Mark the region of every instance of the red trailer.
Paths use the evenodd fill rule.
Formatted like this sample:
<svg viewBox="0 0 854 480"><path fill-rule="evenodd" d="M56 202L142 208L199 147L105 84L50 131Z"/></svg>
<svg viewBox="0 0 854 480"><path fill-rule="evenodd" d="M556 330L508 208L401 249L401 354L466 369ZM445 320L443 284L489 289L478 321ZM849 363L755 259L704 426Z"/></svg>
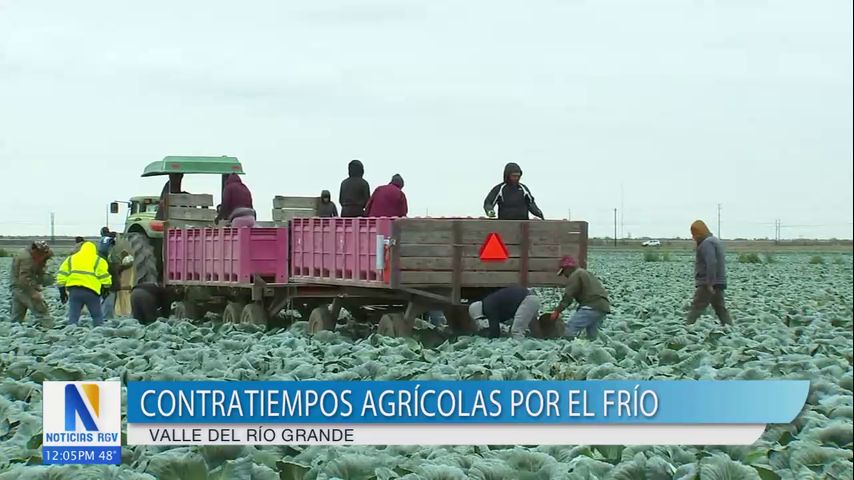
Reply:
<svg viewBox="0 0 854 480"><path fill-rule="evenodd" d="M342 307L358 321L377 322L380 334L403 337L411 332L415 318L429 310L442 310L454 330L471 333L475 327L468 317L466 305L501 287L516 284L532 287L562 287L564 278L555 275L560 256L572 253L584 267L587 259L587 222L574 221L509 221L455 218L337 218L293 217L280 226L255 228L206 227L196 228L167 228L164 255L164 282L178 292L181 298L175 315L198 319L209 311L222 312L223 321L266 324L283 309L295 309L308 318L310 332L334 328Z"/></svg>

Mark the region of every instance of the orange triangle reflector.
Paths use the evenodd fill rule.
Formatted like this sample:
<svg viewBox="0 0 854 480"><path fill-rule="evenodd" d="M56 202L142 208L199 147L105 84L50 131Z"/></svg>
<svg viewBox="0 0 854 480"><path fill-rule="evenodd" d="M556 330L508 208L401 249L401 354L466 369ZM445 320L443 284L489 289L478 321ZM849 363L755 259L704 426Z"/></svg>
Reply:
<svg viewBox="0 0 854 480"><path fill-rule="evenodd" d="M482 246L481 245L479 256L482 261L503 261L508 259L509 255L507 248L499 235L493 232L488 235L486 240Z"/></svg>

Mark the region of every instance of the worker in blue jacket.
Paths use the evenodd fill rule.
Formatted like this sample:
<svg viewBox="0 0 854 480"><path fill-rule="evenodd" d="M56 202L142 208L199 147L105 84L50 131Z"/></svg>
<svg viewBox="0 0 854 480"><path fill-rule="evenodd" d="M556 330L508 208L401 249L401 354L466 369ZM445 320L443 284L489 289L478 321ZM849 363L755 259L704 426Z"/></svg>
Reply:
<svg viewBox="0 0 854 480"><path fill-rule="evenodd" d="M520 286L509 286L493 292L480 301L472 303L469 307L469 316L476 321L488 318L489 324L489 338L496 338L500 337L500 324L512 321L511 330L511 336L516 339L523 338L530 324L538 315L541 304L540 298L530 289Z"/></svg>

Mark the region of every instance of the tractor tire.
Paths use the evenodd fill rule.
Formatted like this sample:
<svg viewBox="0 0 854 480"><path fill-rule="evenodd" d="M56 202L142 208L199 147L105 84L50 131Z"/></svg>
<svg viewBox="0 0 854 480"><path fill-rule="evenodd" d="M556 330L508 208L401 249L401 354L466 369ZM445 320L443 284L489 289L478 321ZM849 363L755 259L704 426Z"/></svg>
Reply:
<svg viewBox="0 0 854 480"><path fill-rule="evenodd" d="M240 318L240 323L247 324L252 324L262 326L268 325L269 321L269 316L266 310L262 304L252 302L246 305L242 310Z"/></svg>
<svg viewBox="0 0 854 480"><path fill-rule="evenodd" d="M309 315L308 326L308 332L312 335L325 330L335 330L336 322L332 315L332 314L327 305L322 305L313 309Z"/></svg>
<svg viewBox="0 0 854 480"><path fill-rule="evenodd" d="M235 324L241 322L242 314L245 307L245 303L235 302L228 302L222 315L222 323L231 323Z"/></svg>
<svg viewBox="0 0 854 480"><path fill-rule="evenodd" d="M174 316L178 319L188 319L194 321L203 320L207 312L203 309L193 302L185 301L180 301L176 303L174 310Z"/></svg>
<svg viewBox="0 0 854 480"><path fill-rule="evenodd" d="M150 240L144 233L133 232L122 236L113 248L117 252L127 251L134 258L132 279L131 284L126 286L131 288L142 283L152 283L160 281L160 270L158 257Z"/></svg>

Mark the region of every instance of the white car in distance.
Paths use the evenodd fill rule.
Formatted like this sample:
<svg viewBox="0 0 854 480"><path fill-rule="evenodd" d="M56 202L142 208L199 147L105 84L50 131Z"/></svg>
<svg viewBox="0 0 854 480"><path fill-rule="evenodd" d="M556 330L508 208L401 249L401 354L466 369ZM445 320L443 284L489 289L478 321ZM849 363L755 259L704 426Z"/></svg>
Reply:
<svg viewBox="0 0 854 480"><path fill-rule="evenodd" d="M658 240L647 240L642 243L643 248L644 247L660 247L662 243Z"/></svg>

